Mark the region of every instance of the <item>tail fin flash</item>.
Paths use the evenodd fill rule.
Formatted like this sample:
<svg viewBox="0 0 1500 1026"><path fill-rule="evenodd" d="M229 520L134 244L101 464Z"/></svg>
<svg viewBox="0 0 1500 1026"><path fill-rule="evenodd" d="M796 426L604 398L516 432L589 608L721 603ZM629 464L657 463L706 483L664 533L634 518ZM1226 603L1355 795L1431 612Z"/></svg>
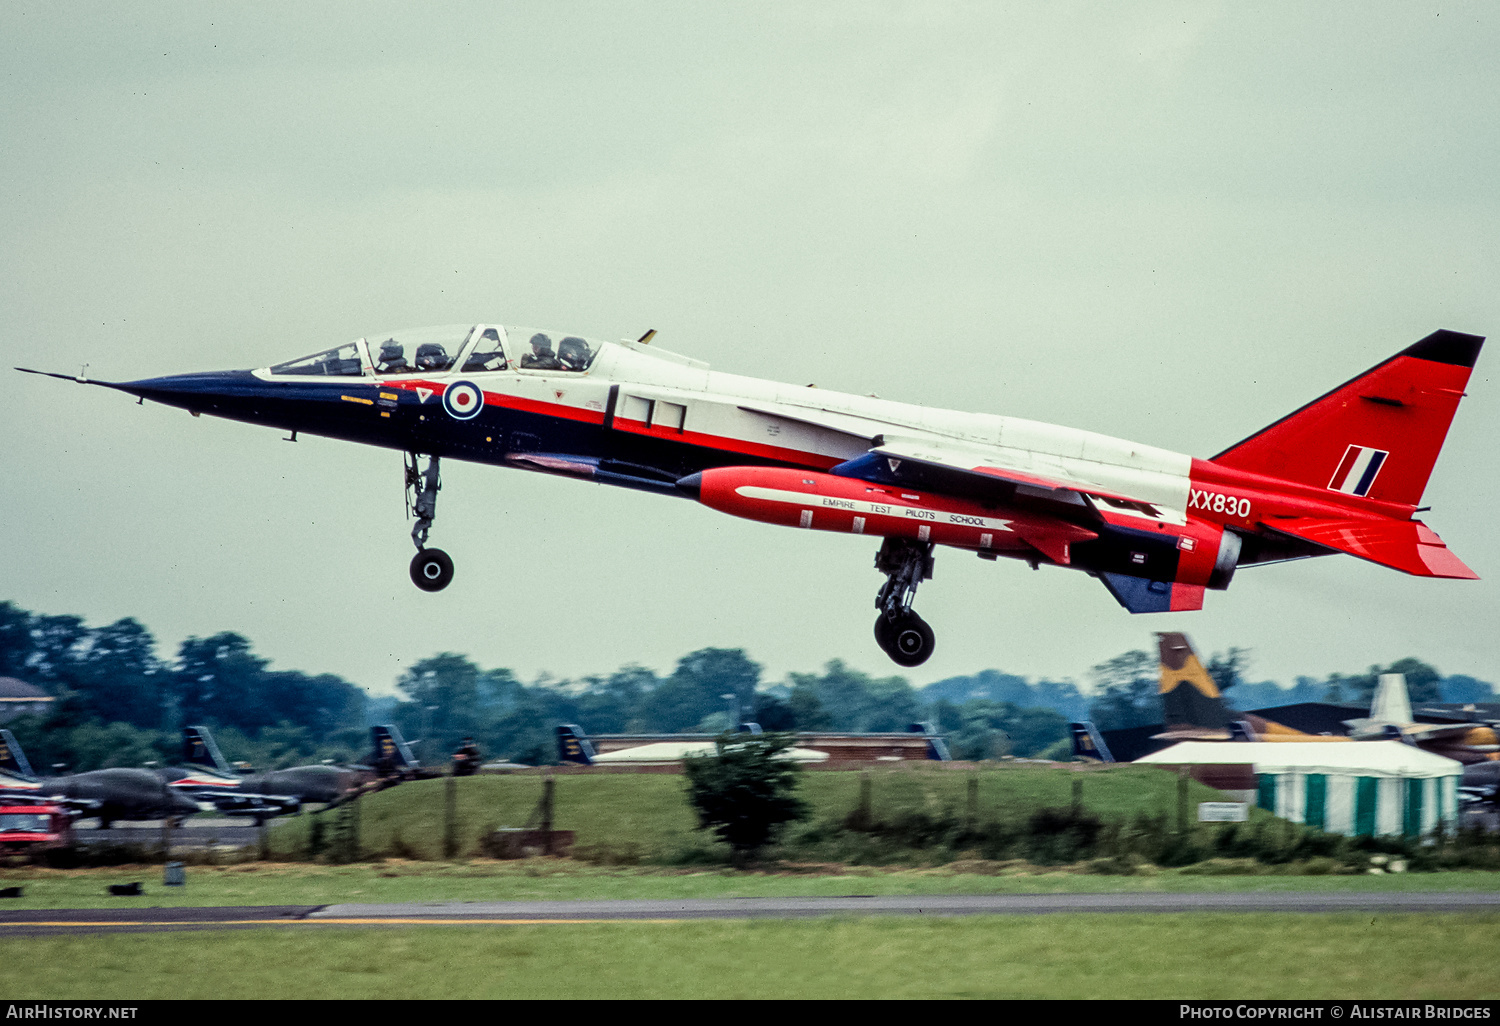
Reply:
<svg viewBox="0 0 1500 1026"><path fill-rule="evenodd" d="M556 730L558 742L558 755L560 762L584 765L592 765L596 753L592 744L581 727L575 724L559 724Z"/></svg>
<svg viewBox="0 0 1500 1026"><path fill-rule="evenodd" d="M0 728L0 772L32 782L37 779L22 749L8 729Z"/></svg>
<svg viewBox="0 0 1500 1026"><path fill-rule="evenodd" d="M1483 337L1441 329L1211 459L1218 465L1381 501L1416 506L1421 498L1484 341Z"/></svg>
<svg viewBox="0 0 1500 1026"><path fill-rule="evenodd" d="M1073 753L1075 757L1111 763L1115 760L1096 727L1091 721L1069 723L1069 727L1073 746Z"/></svg>
<svg viewBox="0 0 1500 1026"><path fill-rule="evenodd" d="M1165 723L1169 727L1187 726L1222 729L1230 723L1231 718L1219 689L1202 664L1185 635L1177 632L1159 633L1160 673L1159 693L1162 697Z"/></svg>
<svg viewBox="0 0 1500 1026"><path fill-rule="evenodd" d="M416 770L420 765L398 728L393 724L372 726L371 731L374 748L372 763L378 774L384 777Z"/></svg>
<svg viewBox="0 0 1500 1026"><path fill-rule="evenodd" d="M186 765L203 767L220 774L233 777L238 775L223 757L208 728L201 726L184 726L183 731L183 760Z"/></svg>
<svg viewBox="0 0 1500 1026"><path fill-rule="evenodd" d="M939 732L937 725L930 721L921 721L908 724L908 733L924 735L927 743L926 756L929 761L951 761L951 755L944 738Z"/></svg>

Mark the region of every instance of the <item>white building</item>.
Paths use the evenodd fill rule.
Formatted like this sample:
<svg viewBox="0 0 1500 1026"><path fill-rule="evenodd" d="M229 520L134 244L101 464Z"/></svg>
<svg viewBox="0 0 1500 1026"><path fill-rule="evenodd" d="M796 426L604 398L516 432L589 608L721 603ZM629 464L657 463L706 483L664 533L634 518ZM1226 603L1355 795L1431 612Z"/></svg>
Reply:
<svg viewBox="0 0 1500 1026"><path fill-rule="evenodd" d="M53 697L40 688L11 677L0 677L0 725L20 716L30 714L45 715L54 701Z"/></svg>
<svg viewBox="0 0 1500 1026"><path fill-rule="evenodd" d="M1192 742L1183 742L1135 761L1139 764L1172 767L1247 765L1257 781L1256 804L1284 819L1349 836L1384 835L1422 836L1436 831L1441 823L1451 828L1458 820L1457 791L1464 767L1458 762L1397 741L1323 742Z"/></svg>

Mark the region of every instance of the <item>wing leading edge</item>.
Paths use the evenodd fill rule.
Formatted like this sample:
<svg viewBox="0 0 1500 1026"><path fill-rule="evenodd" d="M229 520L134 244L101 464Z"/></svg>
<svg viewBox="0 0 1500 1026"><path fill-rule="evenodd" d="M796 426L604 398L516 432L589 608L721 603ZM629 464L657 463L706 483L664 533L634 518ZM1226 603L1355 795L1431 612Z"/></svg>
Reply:
<svg viewBox="0 0 1500 1026"><path fill-rule="evenodd" d="M1001 465L992 453L925 440L876 436L870 452L831 468L830 473L880 484L924 488L961 498L1004 503L1045 510L1071 520L1098 521L1098 515L1083 496L1088 495L1130 503L1138 502L1137 497L1124 495L1069 473L1062 465L1037 454L1017 452L1012 465Z"/></svg>
<svg viewBox="0 0 1500 1026"><path fill-rule="evenodd" d="M995 502L1035 510L1056 517L1043 528L1013 527L1023 540L1061 566L1072 564L1072 546L1099 538L1098 530L1108 530L1100 507L1114 512L1136 511L1152 520L1184 525L1184 514L1087 481L1045 456L1023 453L1025 466L1000 466L994 454L926 440L902 439L876 436L874 446L867 454L832 468L831 473L881 484L921 488L985 502ZM1189 611L1203 608L1204 586L1160 581L1121 573L1101 572L1096 575L1119 604L1132 613Z"/></svg>

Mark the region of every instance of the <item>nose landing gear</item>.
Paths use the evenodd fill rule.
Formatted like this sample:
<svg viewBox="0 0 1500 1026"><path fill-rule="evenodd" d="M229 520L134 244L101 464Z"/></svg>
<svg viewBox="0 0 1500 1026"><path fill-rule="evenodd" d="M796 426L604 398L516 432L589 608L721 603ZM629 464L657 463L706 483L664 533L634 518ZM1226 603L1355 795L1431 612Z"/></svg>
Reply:
<svg viewBox="0 0 1500 1026"><path fill-rule="evenodd" d="M453 562L445 551L435 548L426 548L425 544L436 514L436 499L440 486L440 460L438 456L429 456L426 470L419 470L419 456L415 453L407 453L405 459L405 491L408 516L415 513L416 521L412 531L412 539L418 551L411 562L409 570L412 581L420 589L430 592L441 591L452 581L454 573Z"/></svg>
<svg viewBox="0 0 1500 1026"><path fill-rule="evenodd" d="M923 663L933 654L934 634L931 627L911 608L919 582L932 577L934 544L887 537L875 559L875 567L888 577L878 594L874 605L881 611L873 628L877 644L900 666L913 667Z"/></svg>

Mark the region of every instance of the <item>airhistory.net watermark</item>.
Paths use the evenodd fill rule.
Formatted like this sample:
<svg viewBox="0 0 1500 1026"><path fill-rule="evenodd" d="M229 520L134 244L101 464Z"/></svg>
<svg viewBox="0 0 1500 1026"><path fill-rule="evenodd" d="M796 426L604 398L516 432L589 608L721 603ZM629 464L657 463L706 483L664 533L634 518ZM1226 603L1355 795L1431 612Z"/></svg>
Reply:
<svg viewBox="0 0 1500 1026"><path fill-rule="evenodd" d="M6 1008L5 1019L135 1019L138 1006L58 1004L35 1002L9 1003Z"/></svg>

